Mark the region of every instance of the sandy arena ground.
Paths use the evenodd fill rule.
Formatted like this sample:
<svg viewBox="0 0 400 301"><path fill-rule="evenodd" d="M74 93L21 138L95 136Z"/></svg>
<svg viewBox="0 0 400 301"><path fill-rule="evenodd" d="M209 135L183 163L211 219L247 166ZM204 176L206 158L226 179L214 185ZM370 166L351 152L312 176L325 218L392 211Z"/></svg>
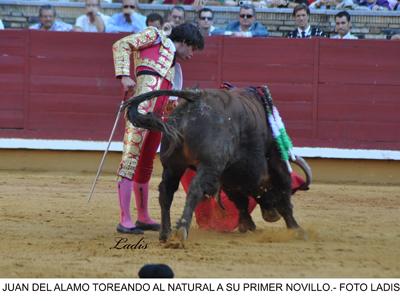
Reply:
<svg viewBox="0 0 400 301"><path fill-rule="evenodd" d="M72 173L68 174L44 172L0 171L0 277L137 277L137 271L145 263L167 263L173 268L177 277L238 277L400 277L400 188L396 186L380 186L329 184L314 184L309 192L300 192L294 197L295 215L298 221L309 234L309 241L296 241L285 228L283 220L273 224L264 223L258 208L252 213L257 227L256 232L243 234L237 232L226 234L203 231L192 225L190 236L185 249L165 249L158 241L158 233L146 231L145 236L120 235L115 230L119 214L115 190L115 176L108 174L101 177L91 203L87 204L86 199L93 177L92 173ZM184 193L179 189L172 210L172 221L174 224L183 209ZM161 178L154 177L152 181L152 202L151 210L155 218L159 218L159 212L156 188ZM121 237L127 239L129 244L147 245L147 249L111 249Z"/></svg>

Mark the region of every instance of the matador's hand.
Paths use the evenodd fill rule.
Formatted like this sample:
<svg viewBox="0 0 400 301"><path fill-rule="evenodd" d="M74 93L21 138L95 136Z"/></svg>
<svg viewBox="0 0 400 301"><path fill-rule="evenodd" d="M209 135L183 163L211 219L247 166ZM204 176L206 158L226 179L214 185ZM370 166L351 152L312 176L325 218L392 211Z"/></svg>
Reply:
<svg viewBox="0 0 400 301"><path fill-rule="evenodd" d="M121 83L123 87L125 93L126 92L132 92L132 91L136 84L129 76L125 76L121 78Z"/></svg>

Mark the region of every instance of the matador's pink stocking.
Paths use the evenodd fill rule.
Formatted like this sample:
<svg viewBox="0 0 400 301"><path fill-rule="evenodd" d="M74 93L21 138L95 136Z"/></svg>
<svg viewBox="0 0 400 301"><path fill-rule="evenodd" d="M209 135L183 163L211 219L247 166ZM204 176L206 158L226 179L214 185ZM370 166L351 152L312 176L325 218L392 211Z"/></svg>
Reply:
<svg viewBox="0 0 400 301"><path fill-rule="evenodd" d="M122 178L118 183L118 192L120 208L120 224L125 227L128 228L132 228L136 226L132 223L132 221L130 211L131 194L132 190L133 181L130 180L126 178Z"/></svg>

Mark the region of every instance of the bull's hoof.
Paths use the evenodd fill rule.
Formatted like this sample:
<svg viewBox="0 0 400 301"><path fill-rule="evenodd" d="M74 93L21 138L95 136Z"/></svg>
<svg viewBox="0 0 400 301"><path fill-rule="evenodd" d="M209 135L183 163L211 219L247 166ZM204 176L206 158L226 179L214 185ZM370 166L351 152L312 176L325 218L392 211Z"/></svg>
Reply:
<svg viewBox="0 0 400 301"><path fill-rule="evenodd" d="M279 221L281 218L281 217L277 210L273 208L274 209L268 209L270 210L265 209L261 209L262 213L262 216L264 220L271 223Z"/></svg>
<svg viewBox="0 0 400 301"><path fill-rule="evenodd" d="M181 227L176 230L176 234L179 239L179 240L183 242L187 240L188 234L188 233L185 227Z"/></svg>
<svg viewBox="0 0 400 301"><path fill-rule="evenodd" d="M167 248L176 249L180 249L185 248L185 242L187 239L188 234L186 228L182 227L180 227L173 232L169 240L167 242L166 240L165 247Z"/></svg>
<svg viewBox="0 0 400 301"><path fill-rule="evenodd" d="M159 236L159 241L162 243L166 243L168 240L170 236L171 232L171 230L167 231L160 231Z"/></svg>
<svg viewBox="0 0 400 301"><path fill-rule="evenodd" d="M246 225L243 224L239 224L238 230L240 231L238 232L245 233L248 231L248 227L247 229Z"/></svg>
<svg viewBox="0 0 400 301"><path fill-rule="evenodd" d="M168 241L168 237L170 236L166 235L161 235L160 233L159 240L161 243L166 243Z"/></svg>
<svg viewBox="0 0 400 301"><path fill-rule="evenodd" d="M254 231L256 230L256 226L251 218L249 219L243 219L239 221L239 227L238 225L239 232L244 233L248 231Z"/></svg>

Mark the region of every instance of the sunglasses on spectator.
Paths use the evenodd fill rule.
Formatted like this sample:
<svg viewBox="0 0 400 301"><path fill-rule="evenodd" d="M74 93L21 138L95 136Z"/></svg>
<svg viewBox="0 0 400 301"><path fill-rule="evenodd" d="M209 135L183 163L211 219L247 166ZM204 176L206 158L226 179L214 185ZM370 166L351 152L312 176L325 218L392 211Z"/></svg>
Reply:
<svg viewBox="0 0 400 301"><path fill-rule="evenodd" d="M253 17L253 15L247 14L240 14L240 18L244 18L249 19Z"/></svg>
<svg viewBox="0 0 400 301"><path fill-rule="evenodd" d="M212 17L200 17L201 20L211 20L214 18Z"/></svg>
<svg viewBox="0 0 400 301"><path fill-rule="evenodd" d="M172 15L172 18L177 19L181 19L184 17L180 16L176 16Z"/></svg>
<svg viewBox="0 0 400 301"><path fill-rule="evenodd" d="M135 9L135 6L133 5L124 5L123 8L128 8Z"/></svg>

